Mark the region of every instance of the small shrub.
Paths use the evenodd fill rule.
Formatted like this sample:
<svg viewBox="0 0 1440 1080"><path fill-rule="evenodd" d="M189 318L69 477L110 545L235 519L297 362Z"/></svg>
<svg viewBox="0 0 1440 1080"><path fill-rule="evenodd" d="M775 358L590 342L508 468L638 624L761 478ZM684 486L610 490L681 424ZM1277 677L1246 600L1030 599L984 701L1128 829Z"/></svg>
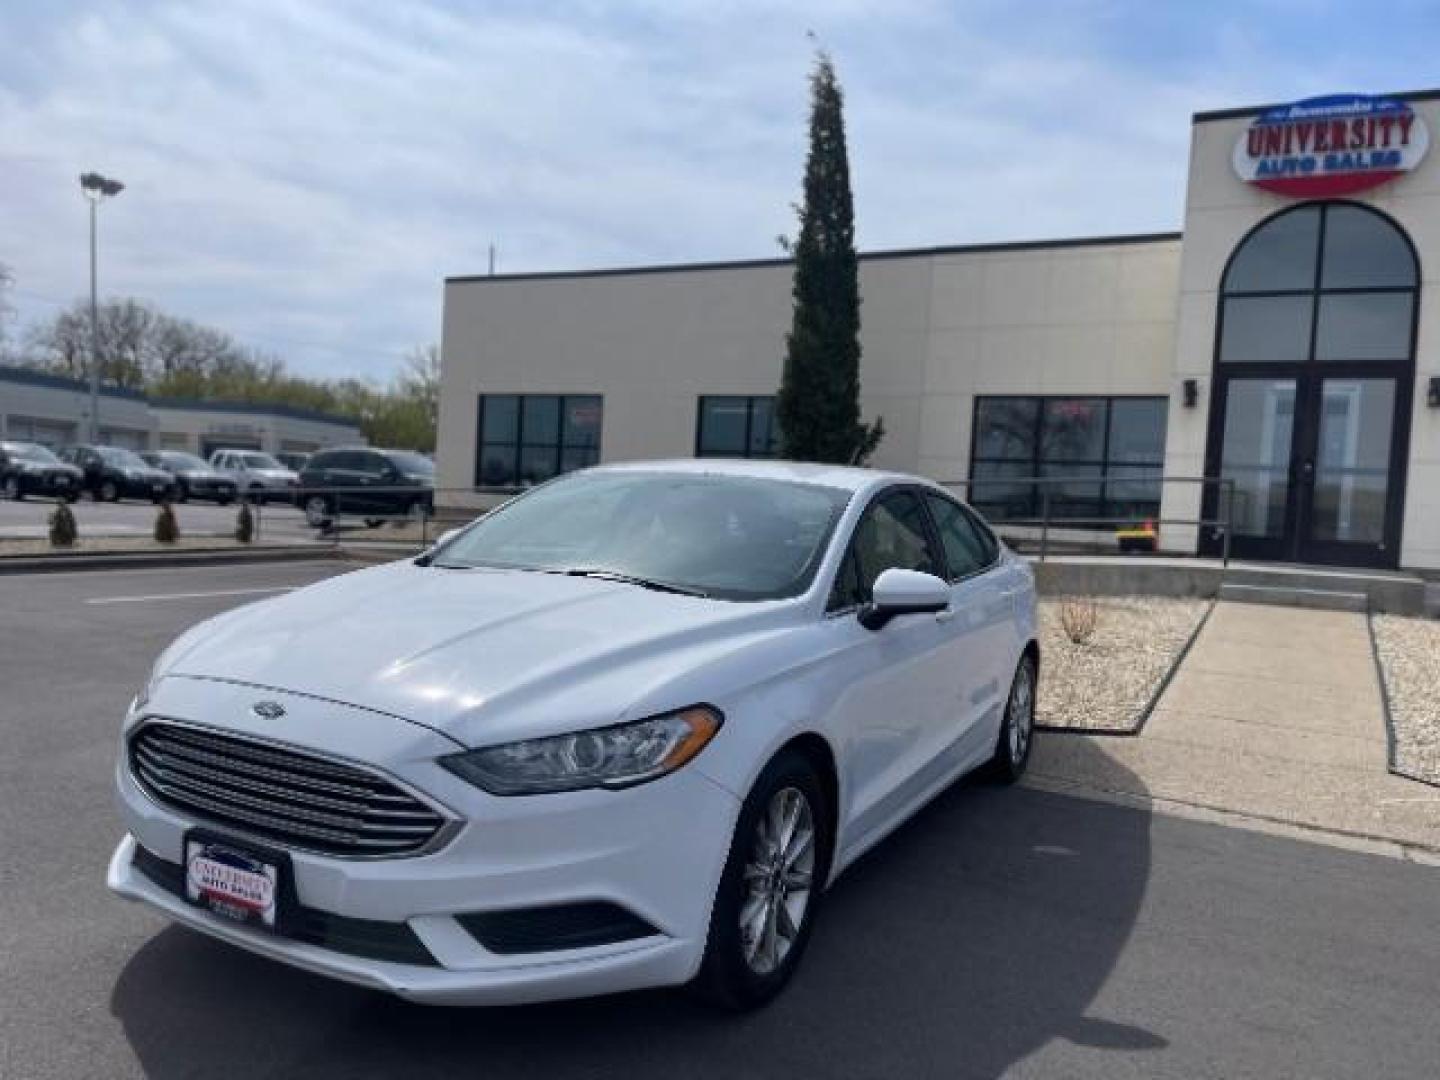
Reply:
<svg viewBox="0 0 1440 1080"><path fill-rule="evenodd" d="M156 542L163 545L173 545L179 540L180 534L178 523L172 505L167 501L162 503L157 513L153 533Z"/></svg>
<svg viewBox="0 0 1440 1080"><path fill-rule="evenodd" d="M1069 597L1061 602L1059 612L1062 629L1070 641L1075 644L1086 644L1091 640L1097 627L1099 615L1098 605L1092 597Z"/></svg>
<svg viewBox="0 0 1440 1080"><path fill-rule="evenodd" d="M68 504L61 500L56 506L49 519L49 541L52 546L60 548L71 548L78 542L78 526L73 513Z"/></svg>
<svg viewBox="0 0 1440 1080"><path fill-rule="evenodd" d="M237 515L234 534L236 541L242 544L249 544L253 542L255 527L254 515L248 503L242 503Z"/></svg>

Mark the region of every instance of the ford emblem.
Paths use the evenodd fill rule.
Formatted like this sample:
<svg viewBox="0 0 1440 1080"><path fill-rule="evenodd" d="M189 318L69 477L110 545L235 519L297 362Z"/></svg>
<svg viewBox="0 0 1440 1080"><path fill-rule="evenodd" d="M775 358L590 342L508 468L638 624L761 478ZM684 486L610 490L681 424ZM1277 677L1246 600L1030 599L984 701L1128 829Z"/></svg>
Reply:
<svg viewBox="0 0 1440 1080"><path fill-rule="evenodd" d="M259 717L269 720L275 720L285 715L286 711L282 704L272 701L261 701L252 706L251 711Z"/></svg>

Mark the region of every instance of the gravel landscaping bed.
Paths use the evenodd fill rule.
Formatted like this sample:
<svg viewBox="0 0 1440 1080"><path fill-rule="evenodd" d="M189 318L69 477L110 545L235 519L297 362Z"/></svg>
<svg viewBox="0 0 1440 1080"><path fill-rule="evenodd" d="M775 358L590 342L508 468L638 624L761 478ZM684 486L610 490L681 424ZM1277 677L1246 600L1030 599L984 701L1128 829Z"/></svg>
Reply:
<svg viewBox="0 0 1440 1080"><path fill-rule="evenodd" d="M1061 626L1061 608L1066 598L1056 597L1040 601L1042 664L1035 719L1041 726L1086 731L1135 732L1142 721L1142 714L1211 605L1209 600L1148 597L1106 597L1093 600L1099 614L1092 638L1081 645L1071 641Z"/></svg>
<svg viewBox="0 0 1440 1080"><path fill-rule="evenodd" d="M1393 766L1398 772L1435 784L1440 784L1440 621L1387 615L1374 615L1371 624L1389 703L1390 717L1395 741Z"/></svg>

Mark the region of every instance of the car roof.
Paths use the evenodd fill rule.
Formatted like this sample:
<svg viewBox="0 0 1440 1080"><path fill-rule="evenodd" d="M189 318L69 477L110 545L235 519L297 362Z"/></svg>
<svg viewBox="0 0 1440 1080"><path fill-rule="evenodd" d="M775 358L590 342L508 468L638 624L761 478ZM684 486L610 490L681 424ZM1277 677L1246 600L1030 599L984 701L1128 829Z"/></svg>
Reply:
<svg viewBox="0 0 1440 1080"><path fill-rule="evenodd" d="M867 490L890 483L916 483L933 486L931 481L907 474L863 467L764 459L701 458L629 462L596 466L594 472L649 471L673 472L680 474L733 476L807 483L838 488L854 492Z"/></svg>

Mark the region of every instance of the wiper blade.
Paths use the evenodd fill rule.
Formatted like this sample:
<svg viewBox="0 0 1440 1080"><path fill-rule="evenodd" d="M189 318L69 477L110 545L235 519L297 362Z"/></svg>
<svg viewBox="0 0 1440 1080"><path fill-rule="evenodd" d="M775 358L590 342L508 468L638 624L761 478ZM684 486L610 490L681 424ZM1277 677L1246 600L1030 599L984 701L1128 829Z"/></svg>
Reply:
<svg viewBox="0 0 1440 1080"><path fill-rule="evenodd" d="M666 582L602 568L570 568L554 572L567 576L583 577L634 585L655 591L700 598L708 598L709 594L702 590L688 586Z"/></svg>

